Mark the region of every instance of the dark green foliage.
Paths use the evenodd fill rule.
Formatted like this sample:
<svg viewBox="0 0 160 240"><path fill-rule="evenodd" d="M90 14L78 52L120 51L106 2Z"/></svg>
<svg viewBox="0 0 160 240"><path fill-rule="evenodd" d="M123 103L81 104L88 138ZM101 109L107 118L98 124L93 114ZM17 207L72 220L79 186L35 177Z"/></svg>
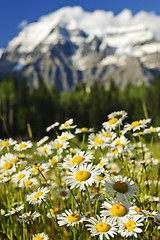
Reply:
<svg viewBox="0 0 160 240"><path fill-rule="evenodd" d="M104 121L107 121L107 115L114 111L123 110L127 111L129 117L126 121L130 123L133 121L145 118L152 118L152 126L160 126L160 75L156 75L152 85L149 86L144 84L138 87L132 86L129 82L125 89L121 90L117 87L112 78L110 81L110 89L105 89L102 83L95 79L89 90L84 83L76 86L74 90L70 92L61 92L54 87L48 88L47 87L44 80L40 76L39 81L39 87L36 89L29 89L26 78L24 76L19 83L15 73L12 73L9 77L6 73L0 83L0 138L9 137L17 138L18 137L28 138L27 125L29 123L32 129L34 140L39 139L46 134L45 130L48 126L57 121L61 123L65 122L68 118L74 118L74 123L81 127L92 127L96 130L100 129Z"/></svg>

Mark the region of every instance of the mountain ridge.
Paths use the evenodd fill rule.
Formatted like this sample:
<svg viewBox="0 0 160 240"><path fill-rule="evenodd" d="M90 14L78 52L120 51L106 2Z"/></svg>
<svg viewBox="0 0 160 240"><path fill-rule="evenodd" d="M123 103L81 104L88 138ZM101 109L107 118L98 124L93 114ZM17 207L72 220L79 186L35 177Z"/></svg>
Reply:
<svg viewBox="0 0 160 240"><path fill-rule="evenodd" d="M0 60L0 76L5 72L16 71L19 76L26 75L30 87L38 87L38 78L40 74L49 88L52 84L64 91L72 90L75 85L84 82L90 87L94 79L98 79L99 81L103 82L105 87L107 87L111 78L115 79L117 85L122 89L130 80L134 85L138 85L143 82L150 83L153 78L152 70L159 71L160 65L157 61L160 57L160 43L155 37L154 33L146 26L141 25L121 26L109 26L105 28L103 21L106 17L110 20L113 15L111 12L106 13L103 11L96 11L93 13L88 13L79 7L67 7L58 10L46 16L41 17L38 22L32 23L27 26L13 39L9 43L6 49L1 53ZM130 15L129 11L124 10L123 14L119 14L116 19L124 17L129 19ZM95 25L91 22L95 17L99 17ZM88 23L84 23L85 19L90 19ZM100 25L97 24L102 22L104 26ZM92 18L88 17L95 16Z"/></svg>

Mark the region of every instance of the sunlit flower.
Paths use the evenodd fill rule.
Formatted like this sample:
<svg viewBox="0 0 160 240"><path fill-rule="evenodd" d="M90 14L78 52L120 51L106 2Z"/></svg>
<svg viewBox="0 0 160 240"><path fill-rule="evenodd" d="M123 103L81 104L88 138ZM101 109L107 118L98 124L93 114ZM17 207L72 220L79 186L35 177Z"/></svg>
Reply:
<svg viewBox="0 0 160 240"><path fill-rule="evenodd" d="M63 141L59 141L56 139L52 144L53 149L56 149L58 153L62 153L63 151L64 150L68 148L69 146L69 142L65 141L61 142Z"/></svg>
<svg viewBox="0 0 160 240"><path fill-rule="evenodd" d="M15 164L11 163L13 162L2 160L1 158L0 165L0 170L3 175L8 176L6 175L11 175L16 172Z"/></svg>
<svg viewBox="0 0 160 240"><path fill-rule="evenodd" d="M122 120L121 122L118 118L113 118L111 119L110 119L107 121L103 123L102 124L103 128L107 130L111 130L109 131L114 130L121 124Z"/></svg>
<svg viewBox="0 0 160 240"><path fill-rule="evenodd" d="M108 119L114 119L115 118L119 120L120 121L124 120L127 116L128 114L126 111L122 110L120 111L112 112L112 113L108 115Z"/></svg>
<svg viewBox="0 0 160 240"><path fill-rule="evenodd" d="M106 191L108 195L113 195L115 193L118 198L121 197L129 199L129 200L135 196L135 193L138 188L134 185L135 183L126 177L123 178L121 175L117 175L119 176L109 177L105 180L105 191Z"/></svg>
<svg viewBox="0 0 160 240"><path fill-rule="evenodd" d="M31 178L25 178L25 180L24 181L20 181L19 183L19 187L31 188L31 187L35 186L39 186L39 181L35 178L31 177L33 178L29 177Z"/></svg>
<svg viewBox="0 0 160 240"><path fill-rule="evenodd" d="M81 190L84 189L85 189L85 185L87 186L91 186L93 183L97 181L97 177L100 173L100 170L91 164L87 165L88 164L82 164L78 166L70 168L70 171L67 172L68 176L65 177L66 181L66 185L67 184L71 186L71 189L75 187L78 188L79 186Z"/></svg>
<svg viewBox="0 0 160 240"><path fill-rule="evenodd" d="M72 133L68 132L62 132L62 133L59 137L58 135L56 141L59 142L64 142L69 140L75 137L74 136Z"/></svg>
<svg viewBox="0 0 160 240"><path fill-rule="evenodd" d="M133 236L137 238L137 233L141 233L142 231L142 229L140 227L144 226L143 225L142 221L145 219L140 215L133 215L131 216L125 216L125 217L120 219L119 222L119 233L120 233L122 237L126 237L126 238L130 236Z"/></svg>
<svg viewBox="0 0 160 240"><path fill-rule="evenodd" d="M34 234L36 235L32 236L32 240L49 240L48 236L44 233L37 233L39 234Z"/></svg>
<svg viewBox="0 0 160 240"><path fill-rule="evenodd" d="M37 148L37 154L41 156L47 156L52 154L52 148L51 144L46 144Z"/></svg>
<svg viewBox="0 0 160 240"><path fill-rule="evenodd" d="M20 171L12 176L12 182L15 183L20 183L18 182L24 183L31 174L31 171L25 169L21 171Z"/></svg>
<svg viewBox="0 0 160 240"><path fill-rule="evenodd" d="M28 213L24 213L23 215L19 216L19 219L17 219L21 222L26 222L24 223L33 222L35 219L36 218L40 216L40 214L36 212L31 213L31 211Z"/></svg>
<svg viewBox="0 0 160 240"><path fill-rule="evenodd" d="M75 134L86 133L93 132L94 129L92 128L83 127L81 128L76 128L75 133Z"/></svg>
<svg viewBox="0 0 160 240"><path fill-rule="evenodd" d="M69 166L74 166L84 163L88 162L89 163L94 159L93 154L88 152L78 150L76 154L73 156L69 155L68 154L64 160L63 166L65 167L66 166L71 167Z"/></svg>
<svg viewBox="0 0 160 240"><path fill-rule="evenodd" d="M0 150L4 149L2 148L7 148L16 144L17 141L10 138L8 139L3 139L5 140L0 139Z"/></svg>
<svg viewBox="0 0 160 240"><path fill-rule="evenodd" d="M37 191L27 195L27 201L31 204L39 204L43 201L44 201L47 194L50 190L46 187L41 187L43 188L38 188L38 189Z"/></svg>
<svg viewBox="0 0 160 240"><path fill-rule="evenodd" d="M49 172L49 164L47 163L35 162L37 163L33 163L32 166L32 173L35 175L39 175L40 173L44 173L43 174L47 172L48 170Z"/></svg>
<svg viewBox="0 0 160 240"><path fill-rule="evenodd" d="M160 127L156 127L150 126L150 128L146 129L145 128L145 133L151 134L152 133L160 133Z"/></svg>
<svg viewBox="0 0 160 240"><path fill-rule="evenodd" d="M72 125L73 123L73 119L72 118L66 121L62 124L61 124L59 129L61 130L66 129L64 130L68 130L76 128L76 125Z"/></svg>
<svg viewBox="0 0 160 240"><path fill-rule="evenodd" d="M127 215L133 214L137 213L132 209L130 208L131 204L128 200L124 200L109 198L111 199L108 199L104 202L102 203L102 207L100 207L106 209L101 211L101 216L104 217L108 217L108 219L110 219L114 220L119 219Z"/></svg>
<svg viewBox="0 0 160 240"><path fill-rule="evenodd" d="M105 141L105 137L101 135L103 134L95 134L93 133L89 135L88 141L89 143L88 142L88 147L89 149L94 148L96 149L100 147L101 148L103 149L108 146L106 142Z"/></svg>
<svg viewBox="0 0 160 240"><path fill-rule="evenodd" d="M60 226L67 225L67 227L70 226L74 226L85 220L85 217L83 217L78 213L80 212L73 212L69 209L70 210L65 210L65 213L63 213L59 216L57 217L58 221L58 223Z"/></svg>
<svg viewBox="0 0 160 240"><path fill-rule="evenodd" d="M106 130L102 128L100 132L99 131L100 137L101 135L106 143L110 143L114 140L112 139L115 139L116 135L117 134L109 130Z"/></svg>
<svg viewBox="0 0 160 240"><path fill-rule="evenodd" d="M24 208L24 204L16 208L13 208L5 214L5 216L9 216L14 215L18 213Z"/></svg>
<svg viewBox="0 0 160 240"><path fill-rule="evenodd" d="M117 138L111 143L111 147L114 148L120 148L121 150L121 147L124 151L124 149L127 150L127 146L129 142L129 141L126 137L122 135L121 137Z"/></svg>
<svg viewBox="0 0 160 240"><path fill-rule="evenodd" d="M91 236L99 236L100 240L103 240L103 237L107 237L105 238L110 239L110 237L114 237L114 235L116 235L118 231L118 226L116 226L116 222L114 222L104 219L106 218L100 218L98 215L97 218L93 218L92 216L89 220L86 220L91 224L86 224L86 227L87 225L89 231L91 232Z"/></svg>
<svg viewBox="0 0 160 240"><path fill-rule="evenodd" d="M15 145L14 148L15 151L23 151L27 149L32 148L32 142L30 141L23 141L20 143Z"/></svg>

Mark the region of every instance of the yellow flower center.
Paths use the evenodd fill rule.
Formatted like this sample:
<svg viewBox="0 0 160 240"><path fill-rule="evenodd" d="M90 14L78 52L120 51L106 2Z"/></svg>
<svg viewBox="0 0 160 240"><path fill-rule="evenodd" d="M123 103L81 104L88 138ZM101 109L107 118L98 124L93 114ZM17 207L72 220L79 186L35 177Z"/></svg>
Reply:
<svg viewBox="0 0 160 240"><path fill-rule="evenodd" d="M135 121L130 124L134 127L138 127L140 124L140 122L139 121Z"/></svg>
<svg viewBox="0 0 160 240"><path fill-rule="evenodd" d="M70 222L77 222L81 219L80 218L78 214L72 214L70 215L69 215L67 219L69 223Z"/></svg>
<svg viewBox="0 0 160 240"><path fill-rule="evenodd" d="M25 220L32 220L33 219L33 215L29 215L31 216L27 216L26 215Z"/></svg>
<svg viewBox="0 0 160 240"><path fill-rule="evenodd" d="M134 230L136 225L136 224L133 220L129 220L125 225L125 229L129 231Z"/></svg>
<svg viewBox="0 0 160 240"><path fill-rule="evenodd" d="M14 163L16 163L20 160L17 158L12 158L10 161Z"/></svg>
<svg viewBox="0 0 160 240"><path fill-rule="evenodd" d="M72 149L71 152L72 154L76 154L77 151L74 149Z"/></svg>
<svg viewBox="0 0 160 240"><path fill-rule="evenodd" d="M20 180L24 178L25 176L25 174L19 174L17 177L18 180Z"/></svg>
<svg viewBox="0 0 160 240"><path fill-rule="evenodd" d="M57 143L56 146L56 148L61 148L63 145L61 143Z"/></svg>
<svg viewBox="0 0 160 240"><path fill-rule="evenodd" d="M1 146L5 147L9 145L9 142L7 141L3 141L1 144Z"/></svg>
<svg viewBox="0 0 160 240"><path fill-rule="evenodd" d="M139 135L141 135L145 132L141 131L140 130Z"/></svg>
<svg viewBox="0 0 160 240"><path fill-rule="evenodd" d="M84 170L80 170L82 171L77 172L75 176L75 178L76 180L81 182L84 181L88 180L89 179L91 175L88 171Z"/></svg>
<svg viewBox="0 0 160 240"><path fill-rule="evenodd" d="M44 192L41 191L37 192L34 196L35 198L39 198L43 193Z"/></svg>
<svg viewBox="0 0 160 240"><path fill-rule="evenodd" d="M41 165L41 163L35 163L37 164L33 164L32 167L33 168L40 167Z"/></svg>
<svg viewBox="0 0 160 240"><path fill-rule="evenodd" d="M24 182L24 185L27 186L32 185L32 181L28 180Z"/></svg>
<svg viewBox="0 0 160 240"><path fill-rule="evenodd" d="M96 230L99 232L106 232L110 230L110 227L107 223L101 222L96 225Z"/></svg>
<svg viewBox="0 0 160 240"><path fill-rule="evenodd" d="M36 235L35 240L43 240L43 237L39 236L37 236Z"/></svg>
<svg viewBox="0 0 160 240"><path fill-rule="evenodd" d="M112 177L117 176L117 173L115 172L113 172L109 175Z"/></svg>
<svg viewBox="0 0 160 240"><path fill-rule="evenodd" d="M4 178L0 177L0 181L1 180Z"/></svg>
<svg viewBox="0 0 160 240"><path fill-rule="evenodd" d="M114 183L113 186L114 190L118 191L116 192L124 193L128 192L128 185L124 182L122 181L118 181Z"/></svg>
<svg viewBox="0 0 160 240"><path fill-rule="evenodd" d="M97 180L100 181L101 181L105 178L102 176L97 176Z"/></svg>
<svg viewBox="0 0 160 240"><path fill-rule="evenodd" d="M87 132L88 130L88 128L84 127L82 128L81 129L82 132Z"/></svg>
<svg viewBox="0 0 160 240"><path fill-rule="evenodd" d="M45 153L47 149L47 147L43 147L42 149L42 153Z"/></svg>
<svg viewBox="0 0 160 240"><path fill-rule="evenodd" d="M65 197L67 194L67 192L63 190L63 191L60 192L60 195Z"/></svg>
<svg viewBox="0 0 160 240"><path fill-rule="evenodd" d="M55 208L51 210L51 214L54 215L55 214L59 214L60 213L60 209L59 208Z"/></svg>
<svg viewBox="0 0 160 240"><path fill-rule="evenodd" d="M20 144L19 147L22 149L26 147L28 145L24 144Z"/></svg>
<svg viewBox="0 0 160 240"><path fill-rule="evenodd" d="M148 130L151 132L155 132L156 130L156 128L152 128Z"/></svg>
<svg viewBox="0 0 160 240"><path fill-rule="evenodd" d="M118 153L118 149L114 149L111 153L111 154L115 155L114 154Z"/></svg>
<svg viewBox="0 0 160 240"><path fill-rule="evenodd" d="M68 136L63 136L63 138L62 136L60 140L62 141L68 138L66 137Z"/></svg>
<svg viewBox="0 0 160 240"><path fill-rule="evenodd" d="M103 166L105 162L103 161L99 163L99 167L102 167Z"/></svg>
<svg viewBox="0 0 160 240"><path fill-rule="evenodd" d="M56 158L52 158L51 160L51 164L53 164L58 161L57 160Z"/></svg>
<svg viewBox="0 0 160 240"><path fill-rule="evenodd" d="M121 143L119 139L117 142L116 140L116 145L120 147L124 147L124 144Z"/></svg>
<svg viewBox="0 0 160 240"><path fill-rule="evenodd" d="M3 168L4 170L8 170L12 168L13 164L9 163L4 163Z"/></svg>
<svg viewBox="0 0 160 240"><path fill-rule="evenodd" d="M111 211L112 214L117 217L122 217L127 213L127 209L121 204L116 204L112 206Z"/></svg>
<svg viewBox="0 0 160 240"><path fill-rule="evenodd" d="M141 212L141 209L139 207L135 207L137 208L132 209L139 213Z"/></svg>
<svg viewBox="0 0 160 240"><path fill-rule="evenodd" d="M73 158L71 162L74 166L75 162L77 164L79 164L85 159L81 156L77 156Z"/></svg>
<svg viewBox="0 0 160 240"><path fill-rule="evenodd" d="M113 119L111 119L108 121L109 125L114 125L117 121L117 119L115 118Z"/></svg>
<svg viewBox="0 0 160 240"><path fill-rule="evenodd" d="M67 120L64 124L64 126L68 126L69 122Z"/></svg>
<svg viewBox="0 0 160 240"><path fill-rule="evenodd" d="M95 145L98 145L99 143L99 145L104 143L104 141L98 137L95 137L94 142L95 140Z"/></svg>
<svg viewBox="0 0 160 240"><path fill-rule="evenodd" d="M109 133L104 133L103 136L106 137L111 138L113 136Z"/></svg>

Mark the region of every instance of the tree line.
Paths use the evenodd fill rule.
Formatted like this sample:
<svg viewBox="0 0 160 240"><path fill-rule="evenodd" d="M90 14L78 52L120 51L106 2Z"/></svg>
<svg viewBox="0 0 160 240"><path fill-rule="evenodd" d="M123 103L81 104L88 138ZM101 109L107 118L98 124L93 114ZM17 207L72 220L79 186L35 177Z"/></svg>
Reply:
<svg viewBox="0 0 160 240"><path fill-rule="evenodd" d="M0 82L0 138L5 138L9 137L16 138L28 138L28 129L32 130L33 139L37 140L46 135L46 128L53 123L57 121L61 123L65 122L68 118L73 118L78 127L93 127L96 131L100 130L103 122L107 120L107 115L113 111L124 110L128 112L128 118L125 120L129 123L133 121L145 118L151 118L153 126L160 126L160 78L159 74L156 75L151 85L144 84L144 83L137 87L134 86L129 83L123 90L119 88L111 78L110 83L110 88L105 89L102 83L97 80L93 81L92 85L88 89L84 83L75 87L73 91L65 92L61 92L53 86L48 89L44 81L40 76L39 81L39 88L28 88L27 79L24 77L19 81L15 73L10 75L5 74L3 78Z"/></svg>

